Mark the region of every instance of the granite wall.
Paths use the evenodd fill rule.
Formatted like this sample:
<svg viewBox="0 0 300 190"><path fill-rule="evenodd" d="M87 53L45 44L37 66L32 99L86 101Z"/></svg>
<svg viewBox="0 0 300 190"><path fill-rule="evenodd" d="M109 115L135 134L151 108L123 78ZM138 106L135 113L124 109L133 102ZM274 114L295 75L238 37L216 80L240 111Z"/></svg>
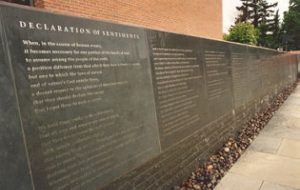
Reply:
<svg viewBox="0 0 300 190"><path fill-rule="evenodd" d="M147 29L61 15L0 3L0 89L0 149L0 189L114 189L168 189L186 177L200 160L204 160L217 149L231 135L243 127L244 123L267 104L269 100L283 88L296 80L297 67L295 55L280 53L273 50Z"/></svg>

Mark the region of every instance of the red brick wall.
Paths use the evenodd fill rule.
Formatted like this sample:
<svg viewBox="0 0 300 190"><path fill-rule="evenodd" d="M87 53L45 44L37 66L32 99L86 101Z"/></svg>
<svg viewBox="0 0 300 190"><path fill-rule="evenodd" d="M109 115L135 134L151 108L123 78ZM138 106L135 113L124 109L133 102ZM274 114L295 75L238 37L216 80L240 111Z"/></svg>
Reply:
<svg viewBox="0 0 300 190"><path fill-rule="evenodd" d="M219 39L222 38L222 0L35 0L35 6L43 9L74 15L122 23L127 23L131 25L136 25L160 30L164 30L173 32Z"/></svg>

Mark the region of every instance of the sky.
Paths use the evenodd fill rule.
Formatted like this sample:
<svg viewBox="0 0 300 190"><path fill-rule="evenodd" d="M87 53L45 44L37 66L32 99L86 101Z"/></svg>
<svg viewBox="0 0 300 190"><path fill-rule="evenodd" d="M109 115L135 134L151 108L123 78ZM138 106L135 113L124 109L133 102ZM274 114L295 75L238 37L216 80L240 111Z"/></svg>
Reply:
<svg viewBox="0 0 300 190"><path fill-rule="evenodd" d="M228 33L228 28L229 30L230 26L234 24L235 18L238 14L238 11L236 10L236 6L240 6L241 5L241 1L239 0L223 0L223 31L224 33ZM279 10L280 16L282 20L283 17L283 12L287 10L288 10L289 0L267 0L268 2L273 3L278 2L278 6L277 7Z"/></svg>

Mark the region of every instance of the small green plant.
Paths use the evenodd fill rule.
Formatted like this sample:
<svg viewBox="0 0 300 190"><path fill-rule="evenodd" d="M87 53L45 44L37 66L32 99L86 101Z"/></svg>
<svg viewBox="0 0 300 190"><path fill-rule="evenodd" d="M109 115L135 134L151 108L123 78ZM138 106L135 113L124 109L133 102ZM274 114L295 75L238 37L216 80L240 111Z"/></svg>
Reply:
<svg viewBox="0 0 300 190"><path fill-rule="evenodd" d="M256 28L250 23L244 22L240 22L242 23L238 23L230 28L229 30L229 34L228 35L224 35L224 40L235 42L244 43L244 44L257 45L257 44L259 37L259 33L258 29L254 29Z"/></svg>

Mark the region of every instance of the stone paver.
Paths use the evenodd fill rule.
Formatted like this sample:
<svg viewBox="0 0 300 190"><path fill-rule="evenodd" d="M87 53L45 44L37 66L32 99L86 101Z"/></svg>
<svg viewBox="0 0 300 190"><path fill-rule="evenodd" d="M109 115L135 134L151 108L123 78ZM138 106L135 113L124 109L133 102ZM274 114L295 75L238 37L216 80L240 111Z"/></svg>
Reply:
<svg viewBox="0 0 300 190"><path fill-rule="evenodd" d="M234 173L254 178L261 180L266 180L274 183L281 184L289 186L296 188L300 188L300 159L295 159L268 153L264 153L251 151L247 151L249 152L243 160L243 162L239 162L232 167L230 171Z"/></svg>
<svg viewBox="0 0 300 190"><path fill-rule="evenodd" d="M262 180L261 180L250 178L246 176L239 175L232 173L228 173L222 180L219 185L214 189L217 190L241 190L241 186L243 190L259 190L263 182Z"/></svg>
<svg viewBox="0 0 300 190"><path fill-rule="evenodd" d="M260 136L255 139L255 140L251 145L249 148L249 150L260 152L271 153L276 153L278 150L282 140L281 138L277 138L265 136Z"/></svg>
<svg viewBox="0 0 300 190"><path fill-rule="evenodd" d="M261 190L300 190L298 189L297 189L290 187L276 184L265 181L264 181L260 189Z"/></svg>
<svg viewBox="0 0 300 190"><path fill-rule="evenodd" d="M259 136L263 136L277 138L287 138L291 139L300 140L300 129L288 127L283 125L279 125L275 126L272 126L272 128L267 128L263 130Z"/></svg>
<svg viewBox="0 0 300 190"><path fill-rule="evenodd" d="M216 188L218 190L233 190L237 189L241 190L245 190L249 189L254 190L300 190L300 86L299 84L295 91L281 107L260 134L254 141L249 148L234 165L221 181Z"/></svg>
<svg viewBox="0 0 300 190"><path fill-rule="evenodd" d="M281 155L293 158L297 158L300 159L300 140L284 139L282 142L280 147L278 151L278 154ZM300 182L300 179L299 180Z"/></svg>

